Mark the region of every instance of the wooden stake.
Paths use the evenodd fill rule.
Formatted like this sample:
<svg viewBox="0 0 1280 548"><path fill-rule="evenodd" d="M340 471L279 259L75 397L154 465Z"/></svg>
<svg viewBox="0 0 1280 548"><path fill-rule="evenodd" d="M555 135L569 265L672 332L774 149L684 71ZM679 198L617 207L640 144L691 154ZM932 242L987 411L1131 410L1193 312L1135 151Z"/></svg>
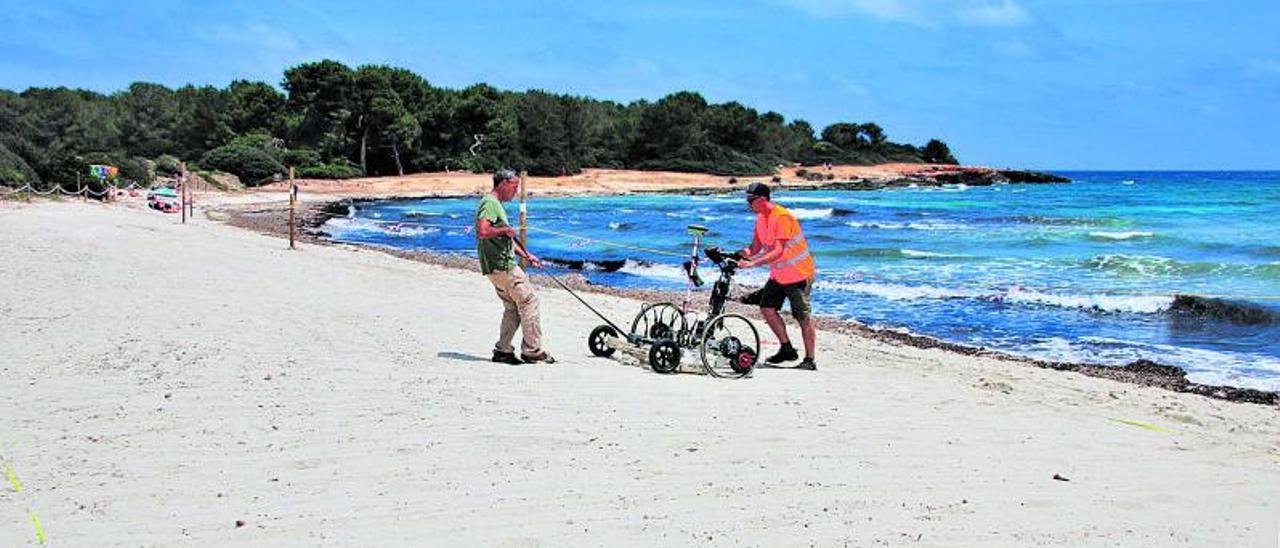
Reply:
<svg viewBox="0 0 1280 548"><path fill-rule="evenodd" d="M182 219L182 223L185 224L187 217L187 197L186 199L188 183L187 185L188 174L185 166L185 162L180 164L180 180L179 184L181 188L179 194Z"/></svg>
<svg viewBox="0 0 1280 548"><path fill-rule="evenodd" d="M289 196L289 249L296 249L295 244L295 214L298 186L294 183L295 173L294 167L290 167L289 172L290 185Z"/></svg>
<svg viewBox="0 0 1280 548"><path fill-rule="evenodd" d="M520 245L527 250L527 196L526 175L526 171L520 171L520 189L519 222L520 226L519 235ZM521 261L522 268L526 266L527 261L522 256Z"/></svg>

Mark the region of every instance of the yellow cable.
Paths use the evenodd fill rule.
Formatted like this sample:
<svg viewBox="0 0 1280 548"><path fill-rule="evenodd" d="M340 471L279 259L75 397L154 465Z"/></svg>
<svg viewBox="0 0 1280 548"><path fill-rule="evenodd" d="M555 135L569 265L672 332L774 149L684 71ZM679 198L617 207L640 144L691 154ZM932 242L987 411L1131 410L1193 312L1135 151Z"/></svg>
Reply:
<svg viewBox="0 0 1280 548"><path fill-rule="evenodd" d="M46 544L46 537L41 523L38 514L34 511L30 513L30 518L35 528L37 537L39 544L44 545Z"/></svg>
<svg viewBox="0 0 1280 548"><path fill-rule="evenodd" d="M1110 421L1137 427L1153 431L1165 433L1176 434L1174 432L1147 422L1124 419L1112 418L1108 418Z"/></svg>
<svg viewBox="0 0 1280 548"><path fill-rule="evenodd" d="M10 463L6 461L5 464L6 472L11 484L15 490L19 494L23 492L23 487L20 482Z"/></svg>
<svg viewBox="0 0 1280 548"><path fill-rule="evenodd" d="M36 511L32 507L28 500L27 508L29 517L34 527L38 543L45 546L47 539L42 524ZM15 472L10 461L4 458L0 454L0 461L4 462L5 472L14 490L20 495L25 491Z"/></svg>
<svg viewBox="0 0 1280 548"><path fill-rule="evenodd" d="M556 235L578 239L584 241L602 244L625 249L630 249L654 254L677 257L687 257L688 255L684 254L648 248L604 240L597 239L538 227L529 226L527 229Z"/></svg>

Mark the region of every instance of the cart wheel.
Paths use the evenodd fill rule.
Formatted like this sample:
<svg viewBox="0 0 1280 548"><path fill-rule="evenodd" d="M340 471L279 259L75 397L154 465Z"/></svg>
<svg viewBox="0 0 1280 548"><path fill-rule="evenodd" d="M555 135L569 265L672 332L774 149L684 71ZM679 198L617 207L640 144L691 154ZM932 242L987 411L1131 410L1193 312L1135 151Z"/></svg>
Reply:
<svg viewBox="0 0 1280 548"><path fill-rule="evenodd" d="M709 320L703 331L699 348L701 360L708 374L723 378L740 378L749 374L758 359L757 350L760 346L759 334L753 323L745 317L735 314L725 314Z"/></svg>
<svg viewBox="0 0 1280 548"><path fill-rule="evenodd" d="M679 366L681 359L681 349L673 340L665 339L656 342L652 346L649 353L649 361L652 368L656 373L669 374L676 372Z"/></svg>
<svg viewBox="0 0 1280 548"><path fill-rule="evenodd" d="M645 304L631 324L630 333L632 337L644 338L655 342L664 339L675 339L679 345L681 337L688 331L684 316L679 307L671 303Z"/></svg>
<svg viewBox="0 0 1280 548"><path fill-rule="evenodd" d="M600 325L592 330L588 338L588 346L593 355L600 357L608 357L615 353L616 349L608 344L608 339L612 338L616 339L619 335L615 329L608 325Z"/></svg>

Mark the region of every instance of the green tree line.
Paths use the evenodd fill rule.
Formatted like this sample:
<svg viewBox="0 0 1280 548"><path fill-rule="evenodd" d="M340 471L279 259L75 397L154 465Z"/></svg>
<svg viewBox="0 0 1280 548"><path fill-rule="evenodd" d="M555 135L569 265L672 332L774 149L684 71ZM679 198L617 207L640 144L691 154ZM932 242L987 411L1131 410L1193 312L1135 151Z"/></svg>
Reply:
<svg viewBox="0 0 1280 548"><path fill-rule="evenodd" d="M484 171L511 165L537 175L574 174L587 167L704 172L728 175L766 175L779 164L918 162L956 163L946 145L935 139L921 147L891 141L877 123L835 122L818 133L804 120L787 121L781 113L759 111L736 102L710 104L697 92L681 91L655 101L639 100L626 104L536 90L511 93L482 83L461 89L437 87L410 70L378 65L352 67L326 59L286 69L279 89L264 82L235 81L225 88L189 85L176 89L141 81L110 95L72 88L31 88L19 93L0 89L0 185L45 187L75 181L93 163L118 165L122 177L141 182L177 170L179 158L196 167L231 172L252 186L294 167L305 177L334 178L450 170Z"/></svg>

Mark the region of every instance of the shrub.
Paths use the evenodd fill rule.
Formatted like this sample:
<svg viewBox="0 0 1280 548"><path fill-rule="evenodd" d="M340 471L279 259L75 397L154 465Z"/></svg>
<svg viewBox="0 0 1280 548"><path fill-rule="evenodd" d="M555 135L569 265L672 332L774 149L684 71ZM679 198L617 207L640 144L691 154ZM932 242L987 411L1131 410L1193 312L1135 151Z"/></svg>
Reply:
<svg viewBox="0 0 1280 548"><path fill-rule="evenodd" d="M176 157L166 154L158 157L155 161L155 167L157 174L167 176L174 176L179 174L181 170L181 162Z"/></svg>
<svg viewBox="0 0 1280 548"><path fill-rule="evenodd" d="M22 157L11 151L0 143L0 185L15 187L19 187L29 184L37 187L40 183L39 176Z"/></svg>
<svg viewBox="0 0 1280 548"><path fill-rule="evenodd" d="M132 181L142 186L149 186L153 180L153 173L148 167L147 160L134 158L125 158L120 160L115 164L119 169L119 173L118 178L127 181Z"/></svg>
<svg viewBox="0 0 1280 548"><path fill-rule="evenodd" d="M283 165L300 169L309 167L318 166L322 164L320 156L316 151L305 149L289 149L284 151L280 156L280 160Z"/></svg>
<svg viewBox="0 0 1280 548"><path fill-rule="evenodd" d="M802 178L806 177L809 172L806 168L801 168L796 170L796 176Z"/></svg>
<svg viewBox="0 0 1280 548"><path fill-rule="evenodd" d="M204 155L201 164L206 167L218 169L235 175L248 186L255 186L271 180L277 175L282 175L286 170L283 165L264 150L241 145L232 144L215 148Z"/></svg>
<svg viewBox="0 0 1280 548"><path fill-rule="evenodd" d="M305 178L328 179L346 179L360 177L364 175L362 171L356 166L340 163L323 164L301 168L298 172L299 176Z"/></svg>
<svg viewBox="0 0 1280 548"><path fill-rule="evenodd" d="M266 151L274 157L279 157L279 153L283 152L282 141L266 133L258 132L252 132L233 138L226 146L235 146L249 148L253 148Z"/></svg>
<svg viewBox="0 0 1280 548"><path fill-rule="evenodd" d="M526 170L529 175L552 177L566 175L573 175L581 173L582 169L578 162L552 158L532 161L526 166Z"/></svg>

